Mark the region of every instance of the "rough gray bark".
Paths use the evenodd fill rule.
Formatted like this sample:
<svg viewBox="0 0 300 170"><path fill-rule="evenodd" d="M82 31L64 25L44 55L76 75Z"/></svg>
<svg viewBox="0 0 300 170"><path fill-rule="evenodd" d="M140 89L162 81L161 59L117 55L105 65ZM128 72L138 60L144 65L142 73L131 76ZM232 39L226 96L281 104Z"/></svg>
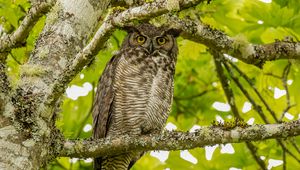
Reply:
<svg viewBox="0 0 300 170"><path fill-rule="evenodd" d="M0 52L5 52L3 51L9 50L13 47L16 47L22 45L22 41L27 37L30 32L30 31L35 24L38 20L44 13L48 12L55 2L55 0L49 0L49 2L43 2L34 4L30 9L28 13L23 20L21 24L18 28L12 35L1 37L0 42Z"/></svg>
<svg viewBox="0 0 300 170"><path fill-rule="evenodd" d="M80 151L73 148L78 145L79 141L69 141L65 143L63 138L54 125L55 116L57 112L56 108L60 103L59 98L63 93L67 85L78 72L93 59L94 55L101 49L108 38L115 28L124 26L134 19L142 20L161 15L173 11L178 11L199 4L205 0L182 0L178 1L170 0L147 3L141 0L134 1L126 0L100 0L63 0L53 1L49 0L44 2L33 1L37 8L31 10L31 17L27 17L15 33L7 37L1 37L0 44L0 169L38 169L58 155L82 157L82 152L91 157L97 153L106 154L100 149L93 153L87 151L93 148L93 142L87 143ZM232 55L250 64L259 65L264 61L282 58L299 58L299 44L291 41L278 42L268 45L253 45L246 42L233 39L219 31L211 29L201 23L189 20L182 20L172 16L169 24L183 30L183 37L205 44L210 47ZM229 137L227 142L213 137L209 143L198 143L203 137L199 131L197 144L183 145L184 139L191 139L196 134L182 134L178 136L166 136L144 137L134 143L129 142L130 138L118 139L110 142L119 142L120 145L102 145L101 141L96 146L105 150L116 149L115 153L124 151L119 147L124 147L128 149L133 149L137 146L149 146L144 150L157 149L179 149L197 147L207 144L230 142L237 142L250 139L251 137L255 140L264 139L263 132L271 132L271 131L256 132L259 137L252 136L236 141ZM23 42L35 22L42 13L50 9L53 4L55 4L47 15L46 24L36 43L35 48L30 57L28 62L21 66L21 75L20 80L13 88L7 78L5 61L8 51ZM299 125L299 120L291 123L273 126L282 127L280 131L273 132L267 137L283 137L299 135L299 126L292 126L294 124ZM119 9L114 10L106 19L102 20L110 2L113 5L120 2L133 7L123 11ZM162 138L166 141L169 137L175 144L169 143L151 146L153 142L157 144ZM100 20L102 23L92 40L88 42ZM231 131L224 132L227 137ZM292 130L286 129L282 128L287 126ZM280 52L281 56L273 55ZM279 132L287 132L280 135ZM175 145L177 141L181 145Z"/></svg>
<svg viewBox="0 0 300 170"><path fill-rule="evenodd" d="M110 0L101 0L103 1L92 0L88 1L84 0L59 0L53 7L47 18L45 26L27 63L21 66L21 79L14 89L16 90L10 92L11 96L11 100L7 100L3 107L1 103L2 113L5 117L1 116L1 122L0 151L0 169L38 169L45 164L56 155L57 148L61 139L54 125L54 121L55 107L59 97L64 91L67 84L74 77L74 71L68 69L74 59L77 52L81 50L86 44L96 27L98 20L108 6ZM1 96L6 94L1 93Z"/></svg>
<svg viewBox="0 0 300 170"><path fill-rule="evenodd" d="M272 138L285 138L292 136L300 135L300 120L296 120L288 123L276 124L246 126L238 126L228 131L226 126L218 126L202 127L197 131L192 133L186 132L165 132L162 134L155 134L148 136L144 136L131 138L128 136L121 136L116 139L110 138L96 141L86 140L81 141L73 140L65 141L60 156L79 157L83 158L108 155L112 155L129 151L167 150L179 150L190 149L210 145L230 143L239 143L245 141L253 141L264 140Z"/></svg>
<svg viewBox="0 0 300 170"><path fill-rule="evenodd" d="M271 61L279 59L299 59L300 55L300 43L288 38L281 41L277 40L276 42L262 45L249 43L246 38L240 35L236 37L230 37L220 30L214 29L209 26L198 21L194 21L189 19L180 19L175 16L166 16L166 21L168 21L168 25L171 25L172 27L182 29L183 31L181 35L185 38L206 45L206 46L218 51L221 53L225 53L231 55L236 58L246 63L262 67L266 61Z"/></svg>

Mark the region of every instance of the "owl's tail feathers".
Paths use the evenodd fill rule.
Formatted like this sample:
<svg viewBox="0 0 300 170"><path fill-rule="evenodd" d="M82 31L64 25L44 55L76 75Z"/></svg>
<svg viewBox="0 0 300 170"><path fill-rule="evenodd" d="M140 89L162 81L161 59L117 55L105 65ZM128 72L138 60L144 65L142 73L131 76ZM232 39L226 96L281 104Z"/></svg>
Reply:
<svg viewBox="0 0 300 170"><path fill-rule="evenodd" d="M128 170L130 170L130 169L136 162L137 161L147 152L142 152L142 153L135 155L137 156L133 158L130 162L129 167L128 165Z"/></svg>
<svg viewBox="0 0 300 170"><path fill-rule="evenodd" d="M132 153L128 153L110 157L95 158L94 161L94 170L129 170L133 165L142 155L143 154L138 153L134 153L130 152Z"/></svg>
<svg viewBox="0 0 300 170"><path fill-rule="evenodd" d="M102 158L100 157L96 158L94 158L94 170L102 170L101 166L102 162Z"/></svg>

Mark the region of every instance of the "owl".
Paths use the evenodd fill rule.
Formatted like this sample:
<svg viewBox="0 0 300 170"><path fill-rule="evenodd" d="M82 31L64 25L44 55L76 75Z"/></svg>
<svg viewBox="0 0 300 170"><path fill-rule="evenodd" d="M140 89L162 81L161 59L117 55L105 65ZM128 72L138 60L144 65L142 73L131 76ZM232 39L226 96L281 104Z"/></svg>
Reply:
<svg viewBox="0 0 300 170"><path fill-rule="evenodd" d="M156 27L150 24L145 23L134 27L126 27L128 34L124 40L121 48L117 54L112 57L100 77L95 98L93 105L93 139L109 137L117 137L121 135L138 136L154 133L159 133L161 132L169 114L173 96L173 82L178 50L175 38L179 35L180 31L175 29L168 29L165 27ZM124 170L130 169L133 164L140 157L142 153L129 152L115 156L100 157L94 159L94 169L111 170Z"/></svg>

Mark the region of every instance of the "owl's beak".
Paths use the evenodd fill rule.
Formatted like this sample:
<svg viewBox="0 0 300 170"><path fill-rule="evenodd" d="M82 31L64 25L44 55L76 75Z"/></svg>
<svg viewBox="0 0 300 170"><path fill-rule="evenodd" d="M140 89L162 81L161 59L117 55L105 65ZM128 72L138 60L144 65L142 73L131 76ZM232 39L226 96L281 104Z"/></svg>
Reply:
<svg viewBox="0 0 300 170"><path fill-rule="evenodd" d="M153 53L153 42L151 41L148 47L148 50L150 54Z"/></svg>

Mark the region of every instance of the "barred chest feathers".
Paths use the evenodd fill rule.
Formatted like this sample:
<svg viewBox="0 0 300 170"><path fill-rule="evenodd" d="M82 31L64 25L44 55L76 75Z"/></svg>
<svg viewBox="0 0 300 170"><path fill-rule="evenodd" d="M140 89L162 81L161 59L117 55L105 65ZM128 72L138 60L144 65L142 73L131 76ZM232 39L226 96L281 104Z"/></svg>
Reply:
<svg viewBox="0 0 300 170"><path fill-rule="evenodd" d="M114 85L115 97L113 107L115 113L111 120L114 125L108 133L108 136L115 133L122 134L137 135L151 133L159 133L166 122L172 101L173 93L173 77L175 69L175 57L171 57L157 52L149 56L140 48L134 49L124 50L123 54L122 54L116 67L116 73L114 82L116 82ZM125 127L131 127L129 129Z"/></svg>

